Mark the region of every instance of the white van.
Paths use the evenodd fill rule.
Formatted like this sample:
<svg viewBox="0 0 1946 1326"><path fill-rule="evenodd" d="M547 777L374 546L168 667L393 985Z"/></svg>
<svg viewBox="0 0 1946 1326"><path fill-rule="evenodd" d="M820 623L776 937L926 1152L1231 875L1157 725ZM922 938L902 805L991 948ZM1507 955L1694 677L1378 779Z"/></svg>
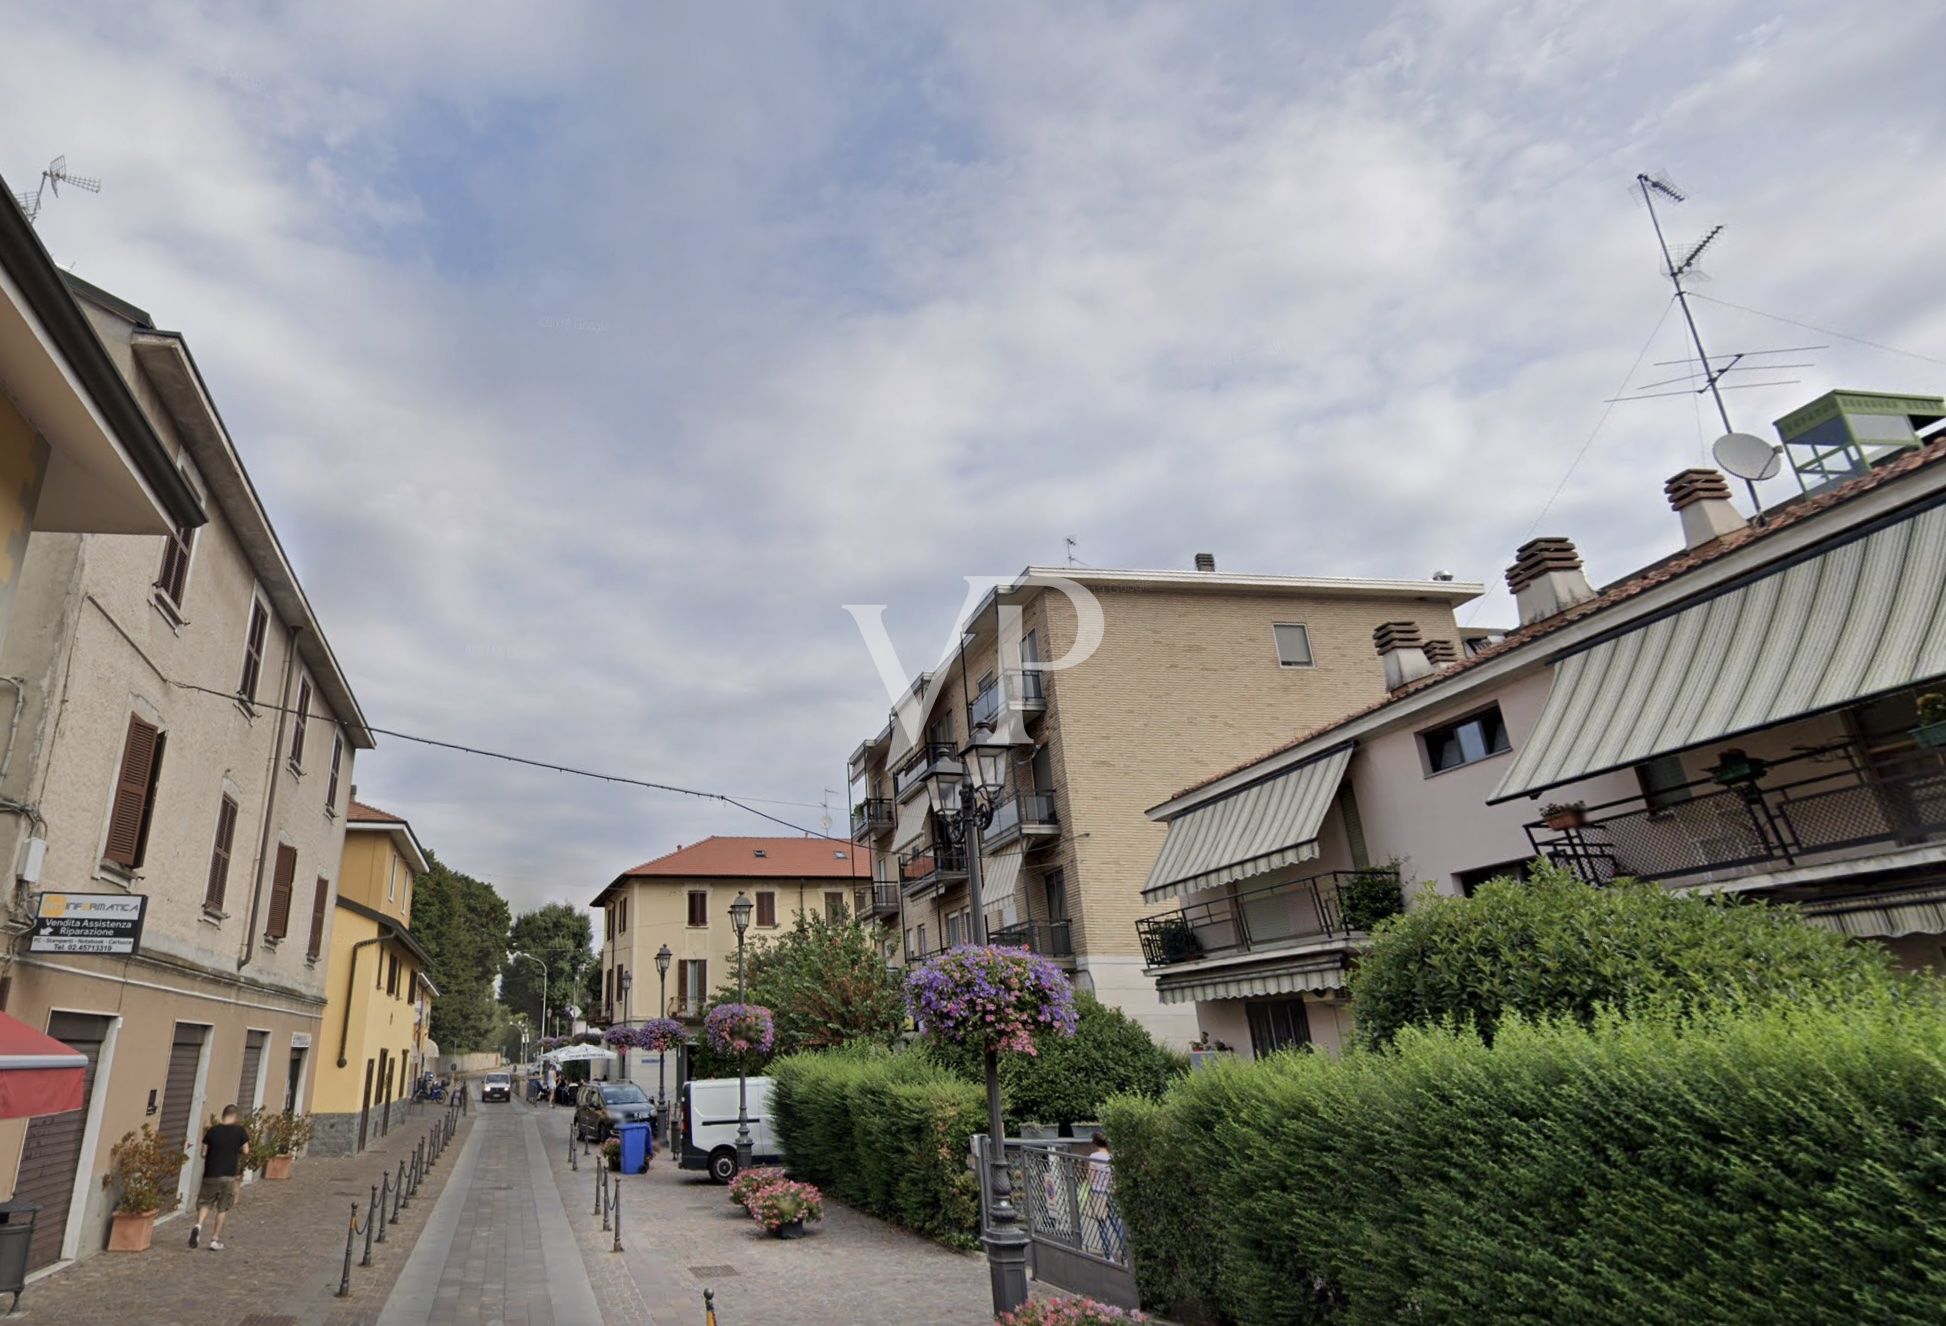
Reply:
<svg viewBox="0 0 1946 1326"><path fill-rule="evenodd" d="M728 1183L738 1172L736 1145L738 1126L738 1078L693 1079L684 1084L680 1100L678 1167L687 1170L706 1170L717 1183ZM746 1078L746 1115L752 1140L753 1163L760 1166L781 1164L784 1158L769 1121L772 1080L766 1077Z"/></svg>

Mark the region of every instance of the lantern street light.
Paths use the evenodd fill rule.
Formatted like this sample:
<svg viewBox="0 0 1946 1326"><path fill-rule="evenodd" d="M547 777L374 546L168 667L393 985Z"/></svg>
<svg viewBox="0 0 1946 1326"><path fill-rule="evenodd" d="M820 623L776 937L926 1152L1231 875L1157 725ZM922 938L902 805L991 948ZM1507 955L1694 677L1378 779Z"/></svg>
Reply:
<svg viewBox="0 0 1946 1326"><path fill-rule="evenodd" d="M632 972L625 967L620 970L618 981L624 1005L622 1023L625 1029L630 1023L630 992L632 988ZM625 1041L620 1047L621 1080L632 1081L629 1067L628 1046Z"/></svg>
<svg viewBox="0 0 1946 1326"><path fill-rule="evenodd" d="M666 1145L668 1123L667 1114L667 1103L664 1091L667 1046L658 1053L657 1125L665 1139ZM654 960L660 983L659 1002L659 1016L667 1016L666 979L673 955L665 942L655 955Z"/></svg>
<svg viewBox="0 0 1946 1326"><path fill-rule="evenodd" d="M739 1109L738 1124L735 1145L739 1173L746 1171L751 1166L753 1145L748 1125L747 1104L746 1055L738 1054ZM737 941L738 1004L743 1005L745 998L745 935L754 905L740 890L730 907L731 918Z"/></svg>
<svg viewBox="0 0 1946 1326"><path fill-rule="evenodd" d="M998 737L990 723L974 724L969 741L961 750L958 778L936 771L927 778L928 796L935 810L950 803L949 793L957 793L957 805L942 818L949 838L963 847L966 862L972 943L984 945L988 940L982 893L981 835L992 821L998 797L1003 790L1013 745ZM1028 1299L1027 1268L1028 1237L1018 1224L1005 1152L1005 1133L997 1051L990 1047L985 1052L985 1083L988 1111L988 1191L991 1199L982 1240L987 1252L995 1315L1014 1311Z"/></svg>

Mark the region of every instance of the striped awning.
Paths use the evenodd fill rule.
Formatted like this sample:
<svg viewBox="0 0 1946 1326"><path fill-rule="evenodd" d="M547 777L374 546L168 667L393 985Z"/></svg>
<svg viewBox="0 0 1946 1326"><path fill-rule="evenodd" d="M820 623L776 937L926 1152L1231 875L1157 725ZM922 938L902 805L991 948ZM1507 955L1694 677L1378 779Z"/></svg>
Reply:
<svg viewBox="0 0 1946 1326"><path fill-rule="evenodd" d="M1913 935L1946 936L1946 885L1934 885L1910 890L1815 902L1802 905L1804 919L1856 939L1895 939Z"/></svg>
<svg viewBox="0 0 1946 1326"><path fill-rule="evenodd" d="M1167 836L1142 893L1146 901L1155 902L1232 881L1246 879L1317 856L1317 841L1324 816L1339 788L1353 748L1349 743L1189 810L1169 821Z"/></svg>
<svg viewBox="0 0 1946 1326"><path fill-rule="evenodd" d="M927 834L930 815L930 798L920 796L898 803L894 834L890 846L894 852L901 852L918 844Z"/></svg>
<svg viewBox="0 0 1946 1326"><path fill-rule="evenodd" d="M989 915L1018 916L1017 895L1024 857L1022 844L1017 842L995 852L982 855L981 901L983 910Z"/></svg>
<svg viewBox="0 0 1946 1326"><path fill-rule="evenodd" d="M1172 983L1166 976L1157 981L1160 1002L1171 1004L1223 999L1239 999L1271 995L1339 991L1347 986L1349 969L1347 957L1341 953L1311 959L1274 970L1233 974L1207 973Z"/></svg>
<svg viewBox="0 0 1946 1326"><path fill-rule="evenodd" d="M1558 659L1544 711L1489 802L1500 802L1724 738L1772 726L1946 675L1946 505L1937 505L1805 557Z"/></svg>

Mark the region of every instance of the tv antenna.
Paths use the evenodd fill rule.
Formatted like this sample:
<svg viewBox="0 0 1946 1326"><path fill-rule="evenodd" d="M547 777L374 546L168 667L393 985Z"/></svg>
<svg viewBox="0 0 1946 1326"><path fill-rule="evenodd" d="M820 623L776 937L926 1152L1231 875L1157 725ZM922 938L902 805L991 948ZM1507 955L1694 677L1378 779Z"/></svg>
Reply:
<svg viewBox="0 0 1946 1326"><path fill-rule="evenodd" d="M1066 536L1064 541L1066 546L1066 562L1069 567L1076 566L1075 550L1078 545L1076 537Z"/></svg>
<svg viewBox="0 0 1946 1326"><path fill-rule="evenodd" d="M98 194L102 188L101 179L73 174L68 170L65 154L55 157L41 173L39 184L32 192L18 192L16 196L30 223L35 222L42 209L44 193L50 192L58 198L60 185L64 183L87 192Z"/></svg>

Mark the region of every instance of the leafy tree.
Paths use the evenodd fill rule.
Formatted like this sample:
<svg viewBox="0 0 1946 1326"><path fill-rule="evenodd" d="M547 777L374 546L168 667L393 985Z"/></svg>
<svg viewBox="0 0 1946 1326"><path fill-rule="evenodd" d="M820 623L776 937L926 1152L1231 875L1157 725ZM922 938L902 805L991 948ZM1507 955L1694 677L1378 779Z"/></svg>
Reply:
<svg viewBox="0 0 1946 1326"><path fill-rule="evenodd" d="M906 1025L903 993L878 948L876 927L841 915L835 919L799 912L789 930L751 942L747 954L748 967L744 1001L769 1007L776 1018L776 1055L857 1043L892 1044ZM733 959L730 974L711 1003L735 1002L738 991Z"/></svg>
<svg viewBox="0 0 1946 1326"><path fill-rule="evenodd" d="M449 868L428 851L429 870L416 880L413 895L412 932L432 957L432 975L441 993L432 1003L430 1034L444 1052L463 1053L494 1048L498 1034L492 983L506 955L510 909L492 885Z"/></svg>
<svg viewBox="0 0 1946 1326"><path fill-rule="evenodd" d="M508 957L501 969L500 1000L509 1010L526 1013L540 1026L543 988L547 1004L546 1030L563 1035L570 1026L568 1010L579 1002L584 974L594 962L591 921L585 910L563 903L552 903L520 915L512 924L508 950L529 954L547 966L545 972L536 962Z"/></svg>
<svg viewBox="0 0 1946 1326"><path fill-rule="evenodd" d="M596 955L588 964L583 973L578 999L585 1018L592 1022L600 1019L604 1013L604 981L602 967ZM618 1017L621 1010L616 1009Z"/></svg>
<svg viewBox="0 0 1946 1326"><path fill-rule="evenodd" d="M1471 1026L1490 1039L1501 1016L1513 1011L1533 1016L1569 1015L1589 1024L1603 1005L1625 1012L1634 1006L1670 1002L1687 1007L1722 1001L1796 1000L1826 990L1854 991L1888 983L1889 961L1880 950L1853 944L1834 932L1806 924L1790 908L1696 898L1628 879L1598 890L1560 868L1540 864L1530 882L1499 880L1483 885L1471 899L1427 896L1406 913L1380 925L1352 978L1353 1008L1360 1039L1368 1046L1388 1045L1401 1027L1418 1024Z"/></svg>

